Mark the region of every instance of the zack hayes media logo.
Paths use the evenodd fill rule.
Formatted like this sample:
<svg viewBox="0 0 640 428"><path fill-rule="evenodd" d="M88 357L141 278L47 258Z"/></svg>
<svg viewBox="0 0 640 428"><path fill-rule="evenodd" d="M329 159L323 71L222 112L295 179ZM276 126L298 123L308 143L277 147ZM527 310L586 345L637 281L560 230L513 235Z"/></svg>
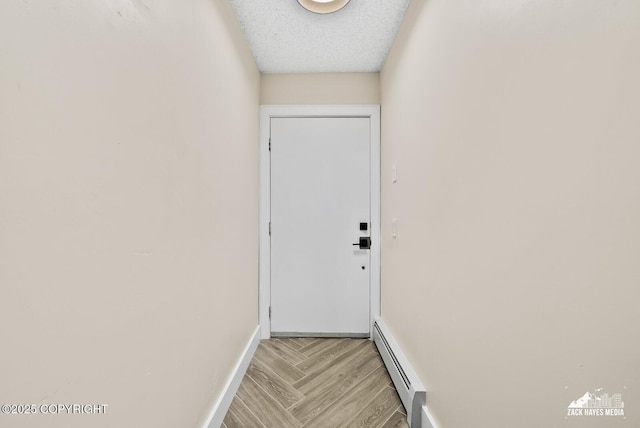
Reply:
<svg viewBox="0 0 640 428"><path fill-rule="evenodd" d="M607 393L602 393L602 388L595 390L595 393L588 392L568 405L567 412L567 416L625 416L624 411L624 403L621 392L610 395Z"/></svg>

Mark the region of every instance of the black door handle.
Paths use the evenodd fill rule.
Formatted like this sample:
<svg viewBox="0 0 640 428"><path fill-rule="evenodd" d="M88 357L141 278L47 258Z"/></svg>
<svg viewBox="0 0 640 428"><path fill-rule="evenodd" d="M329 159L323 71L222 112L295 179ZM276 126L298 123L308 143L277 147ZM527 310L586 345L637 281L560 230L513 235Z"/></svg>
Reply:
<svg viewBox="0 0 640 428"><path fill-rule="evenodd" d="M360 237L358 243L354 243L353 245L355 246L359 246L359 249L370 249L371 245L371 238L369 237Z"/></svg>

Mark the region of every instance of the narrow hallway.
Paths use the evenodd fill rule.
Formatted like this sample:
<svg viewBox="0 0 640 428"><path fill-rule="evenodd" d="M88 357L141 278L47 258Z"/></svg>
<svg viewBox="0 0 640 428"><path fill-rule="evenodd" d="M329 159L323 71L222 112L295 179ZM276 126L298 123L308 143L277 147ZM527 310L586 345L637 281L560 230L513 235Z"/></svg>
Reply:
<svg viewBox="0 0 640 428"><path fill-rule="evenodd" d="M222 428L249 427L281 428L290 427L407 427L406 414L395 389L373 342L365 339L345 339L290 338L262 340L258 347L223 423Z"/></svg>

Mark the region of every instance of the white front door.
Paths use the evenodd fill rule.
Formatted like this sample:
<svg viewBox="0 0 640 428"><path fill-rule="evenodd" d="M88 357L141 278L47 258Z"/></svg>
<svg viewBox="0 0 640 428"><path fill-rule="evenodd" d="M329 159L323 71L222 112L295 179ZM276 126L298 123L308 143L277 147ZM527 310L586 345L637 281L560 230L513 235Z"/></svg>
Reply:
<svg viewBox="0 0 640 428"><path fill-rule="evenodd" d="M270 123L271 151L271 336L309 335L368 336L370 329L370 249L365 249L371 230L370 136L371 118L301 117L274 117Z"/></svg>

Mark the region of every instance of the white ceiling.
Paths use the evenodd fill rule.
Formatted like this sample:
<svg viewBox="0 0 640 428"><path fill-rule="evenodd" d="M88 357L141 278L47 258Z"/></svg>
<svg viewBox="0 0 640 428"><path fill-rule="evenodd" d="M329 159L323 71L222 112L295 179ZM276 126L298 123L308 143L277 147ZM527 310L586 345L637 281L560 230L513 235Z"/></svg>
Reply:
<svg viewBox="0 0 640 428"><path fill-rule="evenodd" d="M325 15L311 13L300 6L296 0L231 0L243 29L260 71L266 73L350 72L375 72L380 70L397 32L410 0L352 0L340 11Z"/></svg>

